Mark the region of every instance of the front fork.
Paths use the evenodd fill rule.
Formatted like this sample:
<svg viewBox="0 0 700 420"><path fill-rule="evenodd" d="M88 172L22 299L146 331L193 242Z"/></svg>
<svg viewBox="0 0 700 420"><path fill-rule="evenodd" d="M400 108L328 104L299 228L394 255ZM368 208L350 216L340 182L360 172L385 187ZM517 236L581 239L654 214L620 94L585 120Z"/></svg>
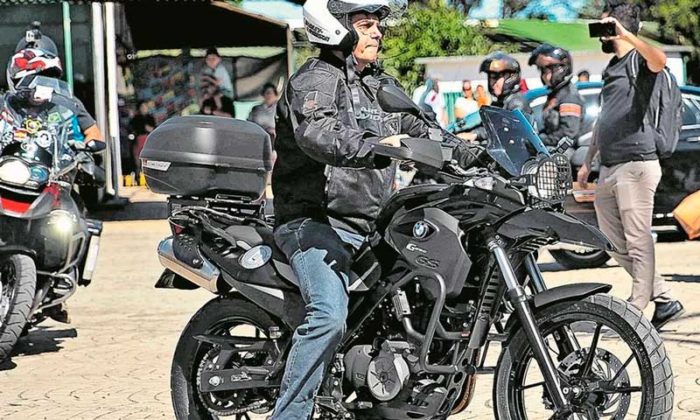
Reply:
<svg viewBox="0 0 700 420"><path fill-rule="evenodd" d="M488 249L495 257L502 275L505 281L507 298L512 304L530 344L536 361L545 380L546 386L557 413L557 417L566 416L571 412L568 402L562 390L560 378L544 340L539 331L529 304L528 297L524 289L517 279L509 259L505 251L495 238L488 243Z"/></svg>

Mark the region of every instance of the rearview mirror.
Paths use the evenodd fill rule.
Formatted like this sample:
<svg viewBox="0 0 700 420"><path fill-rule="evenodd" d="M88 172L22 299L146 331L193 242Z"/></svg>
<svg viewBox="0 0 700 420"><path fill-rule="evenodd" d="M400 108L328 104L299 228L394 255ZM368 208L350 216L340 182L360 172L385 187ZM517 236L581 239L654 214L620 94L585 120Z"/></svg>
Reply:
<svg viewBox="0 0 700 420"><path fill-rule="evenodd" d="M409 113L418 116L421 114L421 110L417 106L406 94L403 90L396 86L392 85L382 85L377 92L377 99L380 106L385 112L394 113Z"/></svg>

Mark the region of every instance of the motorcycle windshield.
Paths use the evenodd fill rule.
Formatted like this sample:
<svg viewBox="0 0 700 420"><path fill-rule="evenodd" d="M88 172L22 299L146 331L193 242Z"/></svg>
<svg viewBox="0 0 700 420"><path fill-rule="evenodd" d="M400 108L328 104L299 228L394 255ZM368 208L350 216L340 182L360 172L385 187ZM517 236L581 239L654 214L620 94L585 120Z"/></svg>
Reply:
<svg viewBox="0 0 700 420"><path fill-rule="evenodd" d="M32 164L40 163L50 168L52 172L59 173L73 163L75 153L70 147L68 140L72 137L75 115L70 109L55 102L61 102L66 98L61 95L55 95L53 99L36 107L30 112L18 105L22 102L9 93L4 99L4 107L0 111L0 156L12 156L20 158Z"/></svg>
<svg viewBox="0 0 700 420"><path fill-rule="evenodd" d="M540 153L549 154L545 146L526 117L520 110L510 111L499 108L487 106L480 109L481 118L488 135L487 153L511 175L516 176L521 175L523 166L530 158Z"/></svg>

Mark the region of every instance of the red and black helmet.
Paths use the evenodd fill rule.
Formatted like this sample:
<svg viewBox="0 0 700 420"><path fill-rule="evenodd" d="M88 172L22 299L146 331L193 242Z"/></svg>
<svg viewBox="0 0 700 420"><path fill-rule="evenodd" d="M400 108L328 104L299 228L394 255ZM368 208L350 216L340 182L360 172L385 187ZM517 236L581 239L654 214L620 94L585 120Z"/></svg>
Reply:
<svg viewBox="0 0 700 420"><path fill-rule="evenodd" d="M16 46L14 54L11 56L7 66L6 75L10 92L15 92L18 83L26 77L40 75L49 77L58 78L62 76L63 72L61 63L55 43L47 36L42 35L39 22L33 22L26 31L25 37L20 40Z"/></svg>
<svg viewBox="0 0 700 420"><path fill-rule="evenodd" d="M572 75L572 58L570 53L566 50L562 48L550 45L545 43L537 47L531 54L528 65L535 65L540 69L542 76L542 83L551 88L556 89L570 82ZM551 70L551 77L549 83L545 83L544 76L544 71L547 69Z"/></svg>
<svg viewBox="0 0 700 420"><path fill-rule="evenodd" d="M488 88L492 95L495 95L492 88L500 77L505 77L504 85L502 90L501 97L505 97L520 90L521 74L520 66L517 60L511 56L502 52L498 51L487 56L481 64L480 71L488 74Z"/></svg>
<svg viewBox="0 0 700 420"><path fill-rule="evenodd" d="M40 75L57 78L61 76L63 72L60 59L56 56L43 50L31 48L27 48L19 51L10 58L7 69L7 81L10 91L14 92L18 83L24 78L29 76Z"/></svg>

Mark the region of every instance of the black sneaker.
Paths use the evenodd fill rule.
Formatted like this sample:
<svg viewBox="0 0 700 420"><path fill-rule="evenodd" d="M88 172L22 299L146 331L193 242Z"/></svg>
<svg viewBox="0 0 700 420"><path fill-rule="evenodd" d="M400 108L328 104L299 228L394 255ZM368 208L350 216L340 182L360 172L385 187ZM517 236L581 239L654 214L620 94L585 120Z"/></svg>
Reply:
<svg viewBox="0 0 700 420"><path fill-rule="evenodd" d="M675 300L675 301L664 303L656 303L655 311L651 322L654 327L658 330L662 327L667 323L681 316L685 312L683 305L679 301Z"/></svg>

